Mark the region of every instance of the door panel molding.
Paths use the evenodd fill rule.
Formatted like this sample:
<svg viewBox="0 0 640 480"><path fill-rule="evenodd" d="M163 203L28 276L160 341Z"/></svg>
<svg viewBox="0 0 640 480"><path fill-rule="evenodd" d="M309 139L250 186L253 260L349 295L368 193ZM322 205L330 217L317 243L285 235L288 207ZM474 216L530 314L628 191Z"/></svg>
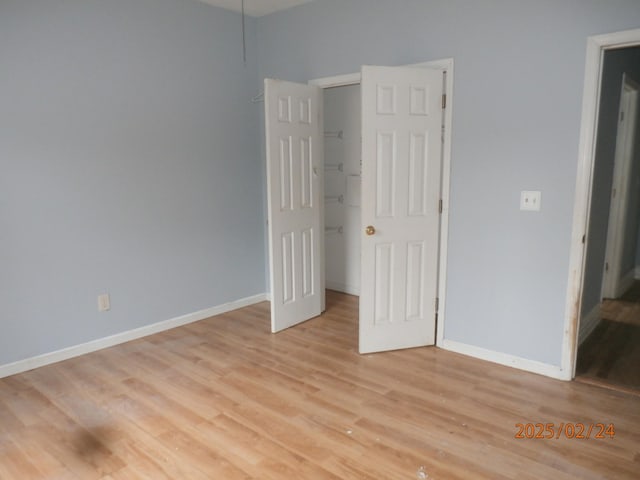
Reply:
<svg viewBox="0 0 640 480"><path fill-rule="evenodd" d="M419 69L408 67L362 66L362 266L359 331L359 352L365 353L423 346L435 344L435 330L438 289L438 270L440 231L439 203L441 190L442 146L441 140L443 121L441 102L444 72L438 69ZM413 180L410 175L420 157L424 159L419 181L426 180L426 187L420 196L419 204L426 206L422 215L411 215ZM416 154L415 136L422 136L425 140L422 155ZM430 137L437 141L425 141Z"/></svg>
<svg viewBox="0 0 640 480"><path fill-rule="evenodd" d="M322 111L321 90L317 87L265 78L265 130L266 138L269 259L271 294L271 330L276 332L319 315L324 305L324 293L323 268L318 264L324 260L322 227L323 203L320 199L323 191L322 142Z"/></svg>
<svg viewBox="0 0 640 480"><path fill-rule="evenodd" d="M449 216L452 139L453 112L454 104L454 69L455 63L453 58L442 58L437 60L406 65L406 67L439 69L444 71L444 90L446 97L446 107L443 111L443 122L444 126L442 150L441 189L441 196L442 204L441 208L440 239L440 253L437 267L439 272L438 291L439 302L437 311L438 319L436 327L436 346L447 348L445 343L446 311L447 262L448 254ZM350 74L322 77L311 80L307 83L324 89L341 86L361 84L361 72L350 73Z"/></svg>

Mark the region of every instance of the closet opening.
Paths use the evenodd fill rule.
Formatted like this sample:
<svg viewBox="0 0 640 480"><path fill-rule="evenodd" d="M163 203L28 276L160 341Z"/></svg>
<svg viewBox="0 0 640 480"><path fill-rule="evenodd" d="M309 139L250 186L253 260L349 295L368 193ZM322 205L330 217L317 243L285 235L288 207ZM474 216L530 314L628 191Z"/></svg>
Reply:
<svg viewBox="0 0 640 480"><path fill-rule="evenodd" d="M325 88L323 98L324 120L324 203L325 260L325 284L327 289L358 296L360 292L361 237L360 233L361 213L361 91L360 84L352 84Z"/></svg>

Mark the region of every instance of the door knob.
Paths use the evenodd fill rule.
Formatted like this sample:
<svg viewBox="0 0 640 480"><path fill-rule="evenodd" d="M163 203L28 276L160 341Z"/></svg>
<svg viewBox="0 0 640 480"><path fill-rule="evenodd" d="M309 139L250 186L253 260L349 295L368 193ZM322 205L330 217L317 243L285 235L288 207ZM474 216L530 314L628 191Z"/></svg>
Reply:
<svg viewBox="0 0 640 480"><path fill-rule="evenodd" d="M375 228L373 226L369 225L370 226L367 226L365 230L366 234L370 236L375 234Z"/></svg>

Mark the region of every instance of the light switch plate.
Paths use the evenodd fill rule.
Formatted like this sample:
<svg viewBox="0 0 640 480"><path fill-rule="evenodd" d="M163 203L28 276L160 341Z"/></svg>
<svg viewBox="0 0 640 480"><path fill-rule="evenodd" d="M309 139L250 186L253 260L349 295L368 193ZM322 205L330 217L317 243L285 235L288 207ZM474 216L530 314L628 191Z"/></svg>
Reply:
<svg viewBox="0 0 640 480"><path fill-rule="evenodd" d="M540 211L541 205L541 191L521 191L520 210L527 211Z"/></svg>
<svg viewBox="0 0 640 480"><path fill-rule="evenodd" d="M110 298L109 294L102 294L98 296L98 311L103 312L110 310Z"/></svg>

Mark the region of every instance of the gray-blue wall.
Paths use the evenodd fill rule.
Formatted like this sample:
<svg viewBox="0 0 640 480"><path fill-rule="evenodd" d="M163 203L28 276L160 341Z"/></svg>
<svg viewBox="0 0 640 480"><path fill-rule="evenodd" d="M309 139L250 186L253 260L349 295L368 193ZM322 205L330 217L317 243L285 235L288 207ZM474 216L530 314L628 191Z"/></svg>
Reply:
<svg viewBox="0 0 640 480"><path fill-rule="evenodd" d="M455 59L449 240L445 339L560 366L577 161L587 36L640 27L640 3L636 0L543 0L539 1L511 0L319 0L257 20L259 75L299 81L358 71L362 64L399 65L450 57ZM520 190L542 190L542 212L536 213L519 212Z"/></svg>
<svg viewBox="0 0 640 480"><path fill-rule="evenodd" d="M558 366L563 326L586 40L587 36L640 26L640 3L636 0L543 0L534 2L521 0L322 0L247 22L248 63L242 63L240 16L190 0L1 0L0 5L0 233L0 364L38 355L265 291L264 168L261 152L261 104L249 103L265 75L298 81L356 71L364 64L397 65L449 57L455 58L455 88L446 323L445 338ZM525 189L542 189L542 213L523 213L518 210L519 191ZM95 296L106 291L112 295L112 311L98 315Z"/></svg>
<svg viewBox="0 0 640 480"><path fill-rule="evenodd" d="M265 291L262 191L258 106L249 101L260 87L257 76L255 20L247 19L248 62L243 64L240 15L189 0L1 0L0 13L0 365L182 315ZM109 291L113 308L107 313L97 313L97 294Z"/></svg>
<svg viewBox="0 0 640 480"><path fill-rule="evenodd" d="M590 218L585 266L585 277L583 293L582 312L583 316L589 313L601 300L601 296L612 189L613 173L616 145L620 97L623 75L626 71L634 79L640 79L640 47L607 51L605 54L603 68L594 169ZM623 274L633 266L635 254L628 251ZM636 159L640 159L640 147L636 151ZM637 192L632 191L630 197L635 197L637 203ZM640 161L636 161L635 173L637 177L637 169ZM636 127L640 128L640 120ZM631 235L634 239L634 245L637 239Z"/></svg>

